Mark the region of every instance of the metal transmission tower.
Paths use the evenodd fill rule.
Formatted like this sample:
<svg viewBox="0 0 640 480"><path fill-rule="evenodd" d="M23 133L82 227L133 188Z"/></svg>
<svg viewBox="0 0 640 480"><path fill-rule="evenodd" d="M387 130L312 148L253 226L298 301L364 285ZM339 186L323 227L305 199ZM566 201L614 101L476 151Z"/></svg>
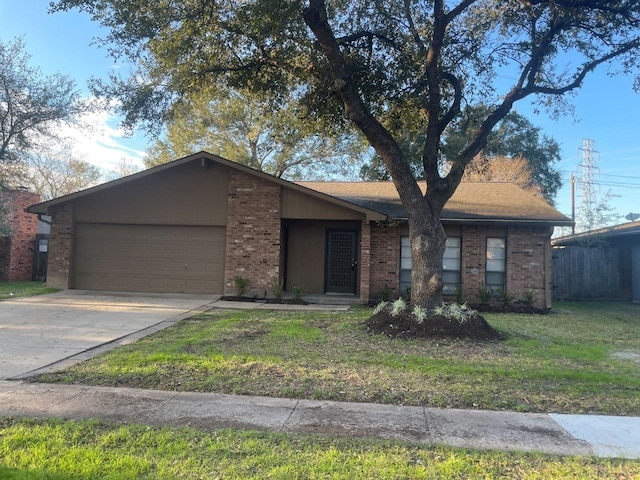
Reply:
<svg viewBox="0 0 640 480"><path fill-rule="evenodd" d="M599 176L599 168L597 164L599 160L599 152L595 151L594 146L594 139L582 139L582 145L579 149L582 153L582 159L578 166L579 181L581 189L581 198L579 219L580 231L591 230L597 227L599 222L598 216L599 205L598 198L599 190L596 182Z"/></svg>

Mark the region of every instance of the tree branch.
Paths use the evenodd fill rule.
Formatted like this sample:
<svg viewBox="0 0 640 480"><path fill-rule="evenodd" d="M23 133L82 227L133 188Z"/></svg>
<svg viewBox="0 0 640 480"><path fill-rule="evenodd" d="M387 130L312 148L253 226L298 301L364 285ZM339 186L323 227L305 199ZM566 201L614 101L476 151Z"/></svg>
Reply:
<svg viewBox="0 0 640 480"><path fill-rule="evenodd" d="M422 194L398 144L385 127L370 113L358 91L351 76L347 65L338 43L328 23L325 2L321 0L310 0L309 5L302 13L305 22L316 38L326 58L334 80L333 85L337 94L344 106L346 116L359 128L376 151L389 170L402 201L404 205L415 204L421 202Z"/></svg>

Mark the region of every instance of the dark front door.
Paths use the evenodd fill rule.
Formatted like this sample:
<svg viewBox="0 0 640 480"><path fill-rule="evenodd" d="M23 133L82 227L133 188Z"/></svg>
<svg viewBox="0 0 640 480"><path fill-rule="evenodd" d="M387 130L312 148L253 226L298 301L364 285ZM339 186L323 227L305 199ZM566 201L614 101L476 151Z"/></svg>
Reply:
<svg viewBox="0 0 640 480"><path fill-rule="evenodd" d="M357 231L327 231L327 246L326 289L326 293L335 293L354 294L356 290L357 264Z"/></svg>

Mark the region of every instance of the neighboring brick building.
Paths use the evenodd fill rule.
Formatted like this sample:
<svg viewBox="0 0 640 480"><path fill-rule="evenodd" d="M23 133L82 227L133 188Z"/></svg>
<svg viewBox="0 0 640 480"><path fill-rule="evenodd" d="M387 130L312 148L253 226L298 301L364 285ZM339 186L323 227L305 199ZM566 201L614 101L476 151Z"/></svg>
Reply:
<svg viewBox="0 0 640 480"><path fill-rule="evenodd" d="M33 256L34 243L38 227L38 220L37 216L26 212L26 208L39 200L40 196L23 189L0 190L0 201L3 227L3 231L0 237L0 281L28 281L32 279Z"/></svg>
<svg viewBox="0 0 640 480"><path fill-rule="evenodd" d="M289 292L300 286L308 294L346 295L365 303L379 298L384 290L396 297L408 287L411 266L406 215L391 182L289 182L203 152L96 187L30 207L29 212L52 215L48 284L62 288L155 292L235 294L237 277L249 282L248 294L260 297L273 295L280 287ZM463 183L444 209L442 219L447 235L447 249L444 259L444 286L446 295L461 294L469 301L476 301L480 288L503 289L516 297L530 295L540 307L550 307L550 238L554 225L570 225L570 220L543 201L511 184Z"/></svg>

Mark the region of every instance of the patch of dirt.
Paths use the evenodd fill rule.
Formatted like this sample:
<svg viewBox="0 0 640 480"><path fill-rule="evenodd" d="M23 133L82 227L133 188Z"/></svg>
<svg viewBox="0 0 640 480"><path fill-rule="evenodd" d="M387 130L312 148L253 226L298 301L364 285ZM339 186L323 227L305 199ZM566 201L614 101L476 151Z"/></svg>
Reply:
<svg viewBox="0 0 640 480"><path fill-rule="evenodd" d="M495 340L502 339L500 333L491 327L481 315L476 315L469 317L462 323L454 319L437 315L429 316L422 324L418 324L410 314L403 314L393 317L390 312L383 311L373 315L366 321L367 331L371 333L380 333L391 337L410 338L462 338L478 340Z"/></svg>
<svg viewBox="0 0 640 480"><path fill-rule="evenodd" d="M612 357L614 358L633 361L634 362L640 364L640 352L631 350L624 350L620 351L612 352Z"/></svg>
<svg viewBox="0 0 640 480"><path fill-rule="evenodd" d="M298 300L291 298L261 298L257 297L235 296L224 296L219 299L224 301L243 302L257 302L271 304L281 304L304 305L308 305L308 302L302 300Z"/></svg>

